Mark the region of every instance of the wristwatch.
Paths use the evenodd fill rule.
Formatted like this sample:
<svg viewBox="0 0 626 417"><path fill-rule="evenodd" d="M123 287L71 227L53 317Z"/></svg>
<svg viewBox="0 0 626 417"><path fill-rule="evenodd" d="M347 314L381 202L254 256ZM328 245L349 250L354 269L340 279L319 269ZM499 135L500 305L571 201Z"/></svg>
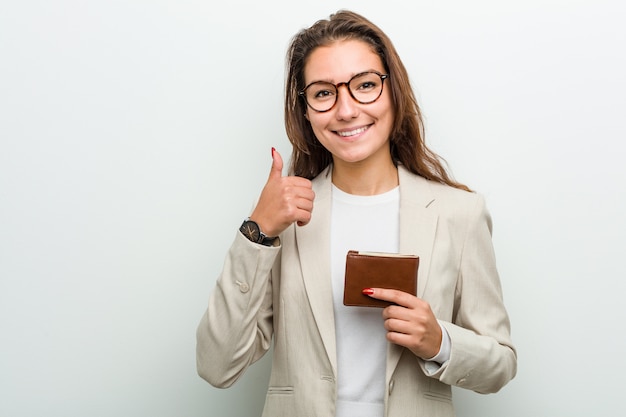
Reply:
<svg viewBox="0 0 626 417"><path fill-rule="evenodd" d="M252 242L264 245L265 246L273 246L278 237L269 237L262 232L258 224L254 221L249 218L245 219L239 229L244 236Z"/></svg>

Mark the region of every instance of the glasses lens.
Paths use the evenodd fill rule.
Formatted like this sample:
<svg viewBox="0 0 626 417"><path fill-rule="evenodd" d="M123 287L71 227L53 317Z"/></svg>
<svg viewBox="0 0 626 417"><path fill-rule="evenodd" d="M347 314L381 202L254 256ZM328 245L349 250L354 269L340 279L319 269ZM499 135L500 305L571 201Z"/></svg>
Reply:
<svg viewBox="0 0 626 417"><path fill-rule="evenodd" d="M383 85L383 81L380 75L372 72L360 74L350 80L349 85L350 90L354 98L359 102L363 104L368 104L378 99L382 92Z"/></svg>
<svg viewBox="0 0 626 417"><path fill-rule="evenodd" d="M325 82L315 82L308 86L305 92L307 102L314 110L321 111L326 111L333 107L337 94L337 89L333 84Z"/></svg>

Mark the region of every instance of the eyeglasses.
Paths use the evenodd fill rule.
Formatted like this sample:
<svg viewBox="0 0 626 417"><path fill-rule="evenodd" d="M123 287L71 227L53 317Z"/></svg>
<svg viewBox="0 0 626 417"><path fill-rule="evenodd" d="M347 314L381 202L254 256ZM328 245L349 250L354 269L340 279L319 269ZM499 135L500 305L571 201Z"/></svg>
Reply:
<svg viewBox="0 0 626 417"><path fill-rule="evenodd" d="M382 95L384 80L388 78L389 74L384 74L374 71L369 71L357 74L348 81L335 84L323 81L316 81L308 85L297 94L304 98L307 105L317 112L326 112L332 109L336 103L338 95L338 90L342 85L346 86L351 97L360 104L369 104L374 102Z"/></svg>

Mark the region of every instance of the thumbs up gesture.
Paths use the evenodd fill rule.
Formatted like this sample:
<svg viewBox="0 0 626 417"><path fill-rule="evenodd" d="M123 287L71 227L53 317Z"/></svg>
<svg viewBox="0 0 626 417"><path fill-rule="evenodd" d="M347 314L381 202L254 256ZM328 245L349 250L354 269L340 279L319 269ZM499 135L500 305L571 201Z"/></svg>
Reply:
<svg viewBox="0 0 626 417"><path fill-rule="evenodd" d="M306 225L310 220L315 196L311 181L302 177L290 176L282 176L283 162L281 155L272 147L272 164L267 182L264 187L258 202L250 217L256 222L264 233L269 236L277 236L295 221L300 226Z"/></svg>

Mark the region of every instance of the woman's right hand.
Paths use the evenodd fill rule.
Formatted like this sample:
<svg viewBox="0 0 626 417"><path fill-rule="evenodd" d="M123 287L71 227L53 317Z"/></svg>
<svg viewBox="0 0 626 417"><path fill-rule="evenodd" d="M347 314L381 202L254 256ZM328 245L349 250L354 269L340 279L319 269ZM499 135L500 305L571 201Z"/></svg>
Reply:
<svg viewBox="0 0 626 417"><path fill-rule="evenodd" d="M311 181L302 177L290 176L282 176L283 161L281 155L272 147L272 164L268 180L263 189L258 202L250 217L251 220L255 221L266 235L272 237L277 236L295 221L300 227L308 224L310 220L315 196Z"/></svg>

